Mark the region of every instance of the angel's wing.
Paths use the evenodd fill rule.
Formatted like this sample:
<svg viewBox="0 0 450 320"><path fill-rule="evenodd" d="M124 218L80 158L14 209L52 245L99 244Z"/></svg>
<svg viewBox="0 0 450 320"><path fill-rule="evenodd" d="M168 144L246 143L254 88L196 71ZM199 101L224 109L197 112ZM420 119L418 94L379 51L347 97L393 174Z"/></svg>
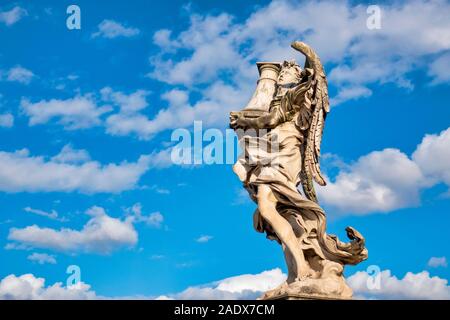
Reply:
<svg viewBox="0 0 450 320"><path fill-rule="evenodd" d="M313 180L322 186L327 185L321 173L319 160L320 156L320 148L325 120L326 116L329 111L329 102L327 82L323 66L318 56L312 48L300 41L295 41L291 46L306 56L305 67L305 72L312 68L311 85L309 89L306 93L305 101L310 102L305 105L309 117L305 117L300 121L307 122L306 128L306 140L303 146L303 166L301 176L301 181L304 192L308 199L317 202L317 198L313 183Z"/></svg>

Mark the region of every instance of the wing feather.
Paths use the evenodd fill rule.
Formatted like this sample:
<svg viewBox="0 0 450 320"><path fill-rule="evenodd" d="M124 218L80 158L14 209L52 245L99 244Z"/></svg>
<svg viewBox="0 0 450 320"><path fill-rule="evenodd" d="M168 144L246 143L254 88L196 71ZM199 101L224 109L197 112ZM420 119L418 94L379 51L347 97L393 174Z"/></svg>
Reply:
<svg viewBox="0 0 450 320"><path fill-rule="evenodd" d="M303 148L303 171L300 177L305 194L309 199L317 202L317 197L314 189L313 180L322 186L327 185L320 169L320 149L326 115L329 111L329 100L327 82L323 66L317 54L309 46L302 42L297 41L292 44L293 48L301 52L306 56L305 67L313 69L311 87L305 94L304 105L310 109L309 125L307 126L306 139ZM302 123L306 120L302 118Z"/></svg>

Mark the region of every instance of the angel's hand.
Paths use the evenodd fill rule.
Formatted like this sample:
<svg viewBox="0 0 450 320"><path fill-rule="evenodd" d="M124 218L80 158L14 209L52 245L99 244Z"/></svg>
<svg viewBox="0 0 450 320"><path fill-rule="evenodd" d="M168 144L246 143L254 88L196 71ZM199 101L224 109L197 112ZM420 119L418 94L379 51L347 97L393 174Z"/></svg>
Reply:
<svg viewBox="0 0 450 320"><path fill-rule="evenodd" d="M248 121L242 113L230 113L230 127L235 130L240 128L245 129L249 127L249 125Z"/></svg>

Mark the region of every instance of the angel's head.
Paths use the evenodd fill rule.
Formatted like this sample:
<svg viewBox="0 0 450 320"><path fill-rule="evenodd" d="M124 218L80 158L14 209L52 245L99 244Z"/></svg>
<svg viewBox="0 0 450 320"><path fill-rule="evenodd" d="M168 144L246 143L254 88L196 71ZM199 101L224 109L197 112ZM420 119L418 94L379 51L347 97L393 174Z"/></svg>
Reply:
<svg viewBox="0 0 450 320"><path fill-rule="evenodd" d="M289 61L285 61L282 63L280 72L278 78L277 83L279 86L288 87L296 85L300 82L301 78L301 71L302 71L300 67L295 61L296 60L293 60Z"/></svg>

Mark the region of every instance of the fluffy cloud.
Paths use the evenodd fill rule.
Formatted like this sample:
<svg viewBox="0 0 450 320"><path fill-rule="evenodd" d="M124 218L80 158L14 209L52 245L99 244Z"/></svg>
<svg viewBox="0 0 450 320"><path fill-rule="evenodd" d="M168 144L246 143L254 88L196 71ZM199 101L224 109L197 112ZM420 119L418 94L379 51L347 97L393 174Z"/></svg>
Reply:
<svg viewBox="0 0 450 320"><path fill-rule="evenodd" d="M193 122L200 119L205 127L216 125L222 126L228 117L228 111L239 109L247 102L248 97L236 94L236 88L231 85L227 85L219 81L206 89L203 93L205 99L192 104L189 101L189 94L186 90L173 89L163 94L162 98L168 102L167 108L161 108L157 114L151 119L140 114L125 116L121 114L114 115L108 118L108 121L115 122L119 125L121 130L115 130L124 134L135 133L145 140L160 132L173 129L192 126Z"/></svg>
<svg viewBox="0 0 450 320"><path fill-rule="evenodd" d="M83 129L90 128L96 126L104 126L107 133L111 135L123 136L128 135L135 135L142 139L148 139L154 134L158 132L158 128L142 113L148 106L147 97L151 92L144 90L137 90L128 94L119 91L115 91L109 87L105 87L97 94L92 94L78 95L72 98L64 99L59 99L43 100L36 102L31 102L24 97L21 101L21 107L24 112L29 118L29 125L33 126L47 123L53 120L68 130Z"/></svg>
<svg viewBox="0 0 450 320"><path fill-rule="evenodd" d="M55 120L69 130L87 128L101 124L100 116L112 110L107 106L97 106L95 99L90 95L85 95L83 96L78 96L64 100L57 99L43 100L33 103L26 99L21 99L21 107L24 112L29 118L29 125L32 126L40 124L45 124L51 120Z"/></svg>
<svg viewBox="0 0 450 320"><path fill-rule="evenodd" d="M371 212L386 212L401 208L418 205L420 201L420 192L424 189L439 183L444 183L450 187L450 166L447 160L450 156L450 127L437 135L426 135L410 158L398 149L387 149L373 152L358 159L355 163L349 165L340 164L341 168L337 176L324 187L317 188L320 198L326 205L336 208L341 212L365 214Z"/></svg>
<svg viewBox="0 0 450 320"><path fill-rule="evenodd" d="M434 134L426 135L411 157L419 166L424 173L436 182L443 182L450 187L450 161L447 159L450 159L450 127L439 134Z"/></svg>
<svg viewBox="0 0 450 320"><path fill-rule="evenodd" d="M14 24L20 20L23 17L27 15L27 11L19 6L15 6L15 7L8 11L0 11L0 23L2 23L6 25L6 26L10 26Z"/></svg>
<svg viewBox="0 0 450 320"><path fill-rule="evenodd" d="M446 83L450 82L450 72L447 71L450 70L450 52L439 57L435 60L434 60L430 66L429 73L429 74L433 79L432 84L437 84Z"/></svg>
<svg viewBox="0 0 450 320"><path fill-rule="evenodd" d="M366 213L376 211L386 212L407 206L413 206L419 204L419 191L423 184L425 179L418 165L407 157L408 156L396 149L384 149L386 150L373 152L360 158L356 162L340 172L336 177L334 182L329 182L326 187L317 187L321 199L326 204L345 211L360 213Z"/></svg>
<svg viewBox="0 0 450 320"><path fill-rule="evenodd" d="M159 151L155 151L150 154L150 156L152 160L152 167L163 169L161 168L167 168L173 165L172 158L171 159L172 148L168 147L170 148L166 148Z"/></svg>
<svg viewBox="0 0 450 320"><path fill-rule="evenodd" d="M349 285L354 291L355 298L370 299L429 299L434 300L441 299L450 300L450 287L447 280L435 276L431 277L427 271L423 271L416 274L409 272L401 279L391 274L391 270L384 270L379 273L379 284L378 288L373 288L367 284L372 283L375 279L366 272L358 272L348 278L347 281Z"/></svg>
<svg viewBox="0 0 450 320"><path fill-rule="evenodd" d="M18 66L11 68L7 73L6 81L17 82L24 84L29 84L31 81L33 77L35 77L34 73L30 70L27 69L20 66Z"/></svg>
<svg viewBox="0 0 450 320"><path fill-rule="evenodd" d="M144 215L142 212L142 205L139 203L135 203L132 207L127 209L128 213L133 215L131 217L133 222L143 222L150 226L156 227L157 228L161 227L162 223L163 223L164 219L163 215L159 212L154 212L148 215Z"/></svg>
<svg viewBox="0 0 450 320"><path fill-rule="evenodd" d="M217 76L221 69L228 68L237 62L242 61L243 58L235 49L232 42L228 39L226 30L233 28L232 23L232 17L226 14L221 14L216 17L205 17L194 15L191 19L191 25L189 29L181 33L178 38L165 46L170 50L173 48L181 48L193 50L192 56L190 58L174 64L171 60L167 61L154 60L157 70L149 75L161 80L173 84L180 84L191 85L195 83L205 83L212 78ZM161 45L160 37L161 33L156 33L155 38L157 44Z"/></svg>
<svg viewBox="0 0 450 320"><path fill-rule="evenodd" d="M148 107L146 98L150 93L141 89L127 95L121 92L116 92L107 87L101 90L102 99L119 107L119 112L111 115L106 119L105 123L107 134L122 136L131 134L137 136L141 139L147 140L157 133L166 129L172 128L174 123L178 121L179 117L184 117L183 121L187 126L194 121L193 115L189 116L182 111L188 107L188 96L186 92L175 89L162 95L169 103L169 109L160 112L156 115L156 119L151 120L141 112Z"/></svg>
<svg viewBox="0 0 450 320"><path fill-rule="evenodd" d="M110 116L106 119L107 133L112 135L123 136L130 134L135 134L145 140L149 138L153 133L151 129L151 123L147 117L143 115L139 114L135 114L127 115L119 113Z"/></svg>
<svg viewBox="0 0 450 320"><path fill-rule="evenodd" d="M0 114L0 127L9 128L11 128L14 124L14 117L13 115L9 113L4 113L6 114Z"/></svg>
<svg viewBox="0 0 450 320"><path fill-rule="evenodd" d="M37 252L33 253L27 257L28 260L41 264L41 265L44 264L48 263L49 264L56 264L56 260L54 256L52 255L47 254L43 253L35 253Z"/></svg>
<svg viewBox="0 0 450 320"><path fill-rule="evenodd" d="M99 126L104 126L107 133L116 136L134 135L143 140L150 139L160 132L171 129L190 126L196 120L201 119L205 126L210 126L218 123L227 118L227 110L235 109L247 102L248 98L234 93L235 88L219 81L203 92L207 100L202 100L191 105L189 101L189 92L185 90L173 89L162 94L161 98L167 102L167 108L163 108L151 119L144 113L148 107L147 98L150 92L143 90L137 90L128 94L105 87L97 94L78 95L72 98L44 100L33 102L26 98L21 99L21 108L28 117L30 126L45 124L53 120L68 130L83 129Z"/></svg>
<svg viewBox="0 0 450 320"><path fill-rule="evenodd" d="M122 113L133 113L145 109L148 105L146 98L150 93L150 92L143 90L138 90L128 95L118 91L113 91L113 89L109 87L104 87L100 92L103 100L109 102L110 102L119 107Z"/></svg>
<svg viewBox="0 0 450 320"><path fill-rule="evenodd" d="M7 276L0 281L0 299L5 300L75 300L95 299L96 295L95 292L90 290L90 286L82 283L76 288L68 288L63 286L62 283L55 283L54 285L46 287L45 284L45 279L36 277L32 274L25 274L18 277L12 274Z"/></svg>
<svg viewBox="0 0 450 320"><path fill-rule="evenodd" d="M182 292L158 297L157 299L178 299L185 300L204 299L208 300L221 299L233 300L238 299L255 299L260 296L263 292L274 288L286 280L286 276L279 268L262 272L258 274L246 274L228 278L205 285L188 288Z"/></svg>
<svg viewBox="0 0 450 320"><path fill-rule="evenodd" d="M341 88L336 96L331 99L331 105L337 105L346 101L360 98L364 97L368 97L372 95L372 91L366 87L364 86L356 85L352 85L354 86L343 87Z"/></svg>
<svg viewBox="0 0 450 320"><path fill-rule="evenodd" d="M49 249L66 253L93 253L108 254L123 247L130 247L135 245L138 240L138 235L133 225L133 219L129 217L123 220L109 216L103 208L94 206L85 213L90 216L89 221L79 230L64 228L58 230L50 228L42 228L36 225L28 226L24 228L11 228L9 231L8 240L26 247Z"/></svg>
<svg viewBox="0 0 450 320"><path fill-rule="evenodd" d="M72 145L68 144L64 146L59 154L51 158L52 161L59 163L81 163L86 162L90 160L90 156L88 152L86 150L82 150L74 149Z"/></svg>
<svg viewBox="0 0 450 320"><path fill-rule="evenodd" d="M101 37L109 39L120 37L132 37L137 35L141 32L137 28L127 27L120 23L112 20L104 19L98 26L98 31L92 34L92 38Z"/></svg>
<svg viewBox="0 0 450 320"><path fill-rule="evenodd" d="M216 123L222 118L227 116L224 107L233 109L229 106L237 106L243 103L248 98L234 95L233 88L222 83L218 82L209 88L205 93L210 99L207 101L201 101L192 105L189 103L189 93L185 90L173 89L161 95L163 100L167 101L168 106L166 109L162 109L151 119L143 113L148 106L146 98L150 93L141 89L129 94L115 91L108 87L101 90L101 95L103 100L119 108L118 112L112 114L106 118L105 124L107 133L120 136L129 135L135 135L144 140L150 139L156 134L165 130L189 126L196 120L201 119L206 126Z"/></svg>
<svg viewBox="0 0 450 320"><path fill-rule="evenodd" d="M448 264L447 263L446 257L431 257L428 262L428 266L433 268L440 267L447 267Z"/></svg>
<svg viewBox="0 0 450 320"><path fill-rule="evenodd" d="M0 152L0 191L13 192L50 192L54 191L65 192L79 191L85 193L112 192L120 192L124 190L133 189L142 175L146 172L151 165L152 161L151 156L142 156L135 162L123 162L119 164L110 163L104 165L96 161L86 160L86 157L81 163L80 152L77 157L67 155L68 152L67 147L61 154L50 160L42 156L31 156L28 150L25 149L14 152ZM79 163L73 163L74 160L80 161Z"/></svg>

